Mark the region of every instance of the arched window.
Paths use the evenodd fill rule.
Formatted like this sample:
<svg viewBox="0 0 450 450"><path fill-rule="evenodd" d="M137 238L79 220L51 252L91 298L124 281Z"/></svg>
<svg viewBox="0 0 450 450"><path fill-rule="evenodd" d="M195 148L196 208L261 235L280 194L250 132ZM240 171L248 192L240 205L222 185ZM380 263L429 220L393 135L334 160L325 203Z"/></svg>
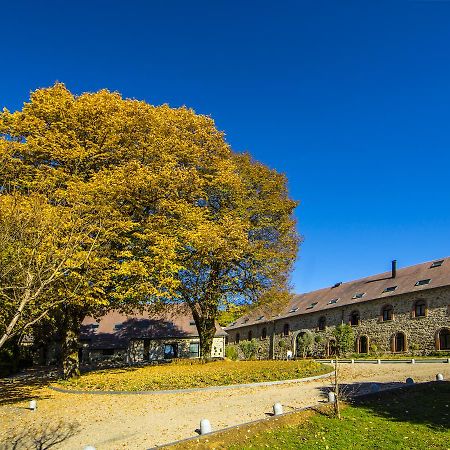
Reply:
<svg viewBox="0 0 450 450"><path fill-rule="evenodd" d="M450 350L450 329L446 328L444 328L439 331L438 336L437 345L438 343L438 350Z"/></svg>
<svg viewBox="0 0 450 450"><path fill-rule="evenodd" d="M350 316L350 324L351 326L355 326L359 325L360 321L360 316L359 311L353 311Z"/></svg>
<svg viewBox="0 0 450 450"><path fill-rule="evenodd" d="M368 337L366 336L360 336L358 339L357 345L357 349L358 353L362 353L364 354L368 353L368 347L369 349L368 342Z"/></svg>
<svg viewBox="0 0 450 450"><path fill-rule="evenodd" d="M403 332L399 332L395 334L394 339L394 352L404 352L406 349L406 340L405 335Z"/></svg>
<svg viewBox="0 0 450 450"><path fill-rule="evenodd" d="M263 329L262 327L262 330L261 335L262 339L266 339L267 335L267 330L265 326Z"/></svg>
<svg viewBox="0 0 450 450"><path fill-rule="evenodd" d="M252 330L249 330L248 333L248 339L249 341L252 340L253 335Z"/></svg>
<svg viewBox="0 0 450 450"><path fill-rule="evenodd" d="M284 336L288 336L289 334L289 324L287 323L285 323L283 329L283 334Z"/></svg>
<svg viewBox="0 0 450 450"><path fill-rule="evenodd" d="M239 343L240 341L240 333L236 333L236 340L235 338L236 343Z"/></svg>
<svg viewBox="0 0 450 450"><path fill-rule="evenodd" d="M326 318L323 316L319 318L318 323L318 328L320 331L324 331L326 328Z"/></svg>
<svg viewBox="0 0 450 450"><path fill-rule="evenodd" d="M382 312L382 321L389 321L393 320L393 309L392 305L387 305L383 307Z"/></svg>
<svg viewBox="0 0 450 450"><path fill-rule="evenodd" d="M426 315L426 304L424 300L419 300L415 302L414 307L414 317L425 317Z"/></svg>

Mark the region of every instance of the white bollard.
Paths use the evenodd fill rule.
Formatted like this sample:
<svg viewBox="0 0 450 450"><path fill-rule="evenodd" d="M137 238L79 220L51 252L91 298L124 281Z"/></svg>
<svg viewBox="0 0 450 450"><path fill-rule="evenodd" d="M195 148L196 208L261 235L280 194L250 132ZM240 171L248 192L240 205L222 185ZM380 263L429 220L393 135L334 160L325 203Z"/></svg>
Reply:
<svg viewBox="0 0 450 450"><path fill-rule="evenodd" d="M335 403L336 399L335 393L333 391L329 391L328 394L328 402L331 403Z"/></svg>
<svg viewBox="0 0 450 450"><path fill-rule="evenodd" d="M443 381L444 379L444 378L443 374L439 373L436 376L436 381Z"/></svg>
<svg viewBox="0 0 450 450"><path fill-rule="evenodd" d="M381 364L381 359L378 359L377 362L377 364Z"/></svg>
<svg viewBox="0 0 450 450"><path fill-rule="evenodd" d="M83 450L96 450L95 447L89 445L85 447L84 446Z"/></svg>
<svg viewBox="0 0 450 450"><path fill-rule="evenodd" d="M33 411L35 411L37 408L37 401L35 400L31 400L29 403L29 409Z"/></svg>
<svg viewBox="0 0 450 450"><path fill-rule="evenodd" d="M379 392L380 388L378 384L376 383L372 383L370 387L370 392L373 393Z"/></svg>
<svg viewBox="0 0 450 450"><path fill-rule="evenodd" d="M207 419L201 419L200 426L200 434L202 435L207 434L212 432L212 428L209 420Z"/></svg>
<svg viewBox="0 0 450 450"><path fill-rule="evenodd" d="M274 416L277 416L283 414L283 408L281 404L282 403L275 403L273 406L273 412Z"/></svg>
<svg viewBox="0 0 450 450"><path fill-rule="evenodd" d="M410 385L413 384L414 384L414 382L413 378L409 377L406 379L406 384Z"/></svg>
<svg viewBox="0 0 450 450"><path fill-rule="evenodd" d="M414 364L416 363L415 359L411 359L411 363Z"/></svg>
<svg viewBox="0 0 450 450"><path fill-rule="evenodd" d="M354 364L355 360L353 359L351 359L351 364Z"/></svg>
<svg viewBox="0 0 450 450"><path fill-rule="evenodd" d="M450 358L447 358L447 363L449 363L450 365Z"/></svg>

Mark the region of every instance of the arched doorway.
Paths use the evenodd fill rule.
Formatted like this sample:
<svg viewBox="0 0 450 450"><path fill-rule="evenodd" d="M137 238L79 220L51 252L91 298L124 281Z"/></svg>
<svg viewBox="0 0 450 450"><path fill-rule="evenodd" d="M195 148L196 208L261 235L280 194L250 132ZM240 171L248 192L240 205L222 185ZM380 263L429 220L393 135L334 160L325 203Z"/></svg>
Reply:
<svg viewBox="0 0 450 450"><path fill-rule="evenodd" d="M365 336L360 336L358 339L358 347L357 349L358 353L368 354L368 337L364 335Z"/></svg>
<svg viewBox="0 0 450 450"><path fill-rule="evenodd" d="M446 328L443 328L438 332L437 341L438 350L450 350L450 329Z"/></svg>
<svg viewBox="0 0 450 450"><path fill-rule="evenodd" d="M393 341L393 351L396 352L404 352L406 349L406 340L405 335L403 332L399 332L395 334Z"/></svg>

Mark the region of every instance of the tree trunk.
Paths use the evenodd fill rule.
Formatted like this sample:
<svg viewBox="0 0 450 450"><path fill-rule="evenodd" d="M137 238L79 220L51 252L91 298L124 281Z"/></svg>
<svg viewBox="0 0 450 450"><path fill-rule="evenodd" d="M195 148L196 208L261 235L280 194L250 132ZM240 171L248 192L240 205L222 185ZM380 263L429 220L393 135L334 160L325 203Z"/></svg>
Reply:
<svg viewBox="0 0 450 450"><path fill-rule="evenodd" d="M80 373L78 353L79 349L79 336L81 325L84 315L81 311L70 308L65 308L65 314L63 322L64 323L62 336L61 349L61 366L63 379L68 379L74 377L78 377Z"/></svg>
<svg viewBox="0 0 450 450"><path fill-rule="evenodd" d="M216 332L215 321L214 319L208 319L200 318L200 327L198 327L199 334L200 340L200 356L202 360L206 361L211 358L211 353L213 341Z"/></svg>
<svg viewBox="0 0 450 450"><path fill-rule="evenodd" d="M195 304L189 304L196 326L199 335L200 343L200 358L204 361L208 361L211 357L211 352L213 341L216 331L215 310L201 310L199 306Z"/></svg>

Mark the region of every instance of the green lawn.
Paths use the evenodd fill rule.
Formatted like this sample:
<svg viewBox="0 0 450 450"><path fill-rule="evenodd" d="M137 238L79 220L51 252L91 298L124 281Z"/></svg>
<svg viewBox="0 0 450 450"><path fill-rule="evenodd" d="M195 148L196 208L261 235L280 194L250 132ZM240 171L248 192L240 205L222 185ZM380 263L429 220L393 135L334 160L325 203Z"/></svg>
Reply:
<svg viewBox="0 0 450 450"><path fill-rule="evenodd" d="M396 391L387 392L369 396L355 404L343 408L341 420L310 411L283 416L278 419L274 419L222 433L215 434L174 447L181 449L268 449L357 449L361 450L374 449L386 450L411 449L450 449L450 381L415 386Z"/></svg>
<svg viewBox="0 0 450 450"><path fill-rule="evenodd" d="M202 364L195 364L189 365L181 363L175 363L164 365L149 366L136 368L112 369L93 372L83 375L79 378L64 382L60 380L59 384L68 389L89 390L112 390L127 391L150 390L161 390L236 384L295 379L318 375L332 371L332 367L323 365L314 361L219 361Z"/></svg>

